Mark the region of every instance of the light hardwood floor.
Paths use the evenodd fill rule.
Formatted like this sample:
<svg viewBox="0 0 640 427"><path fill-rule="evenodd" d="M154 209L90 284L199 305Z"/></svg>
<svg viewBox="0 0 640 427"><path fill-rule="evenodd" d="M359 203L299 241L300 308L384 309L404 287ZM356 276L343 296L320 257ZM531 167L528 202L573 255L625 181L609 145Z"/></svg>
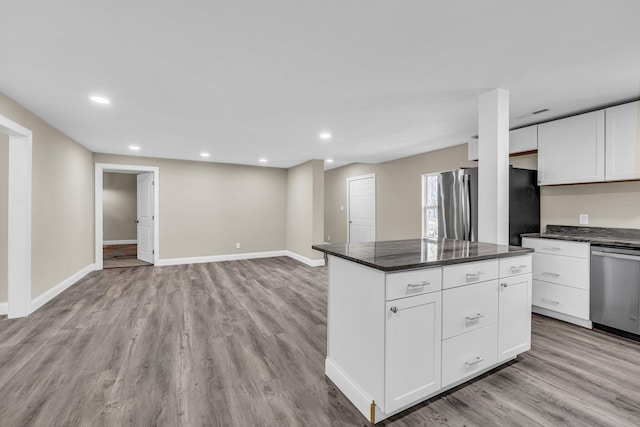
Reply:
<svg viewBox="0 0 640 427"><path fill-rule="evenodd" d="M15 320L0 318L0 426L364 426L369 424L323 374L326 339L326 268L311 268L288 258L278 258L166 267L145 267L96 271L27 318ZM640 344L539 316L533 316L533 349L507 366L381 423L388 426L560 426L640 426Z"/></svg>

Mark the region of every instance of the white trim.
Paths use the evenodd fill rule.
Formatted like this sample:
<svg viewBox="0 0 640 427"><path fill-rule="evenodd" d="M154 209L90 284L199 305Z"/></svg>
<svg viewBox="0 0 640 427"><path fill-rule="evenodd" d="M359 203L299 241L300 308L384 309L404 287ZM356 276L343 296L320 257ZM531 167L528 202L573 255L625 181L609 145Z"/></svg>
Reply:
<svg viewBox="0 0 640 427"><path fill-rule="evenodd" d="M532 312L538 314L553 318L580 326L590 329L593 329L592 322L591 320L582 319L577 317L558 312L541 307L532 305Z"/></svg>
<svg viewBox="0 0 640 427"><path fill-rule="evenodd" d="M95 170L95 251L95 270L103 270L103 247L104 243L103 238L103 176L104 172L121 172L123 173L150 172L154 173L154 254L154 265L160 265L159 225L160 221L159 208L159 167L113 164L95 163Z"/></svg>
<svg viewBox="0 0 640 427"><path fill-rule="evenodd" d="M118 245L133 244L137 244L137 240L132 240L107 240L103 241L103 246L106 245Z"/></svg>
<svg viewBox="0 0 640 427"><path fill-rule="evenodd" d="M4 303L0 303L0 315L7 315L8 313L8 302L2 302Z"/></svg>
<svg viewBox="0 0 640 427"><path fill-rule="evenodd" d="M374 232L373 240L375 241L375 238L377 230L376 215L377 211L376 198L377 191L376 178L376 173L371 174L361 175L360 176L348 177L346 181L346 198L347 212L346 217L347 225L347 243L351 242L350 241L350 182L358 180L363 179L373 178L374 189L373 196L373 202L374 208L373 212Z"/></svg>
<svg viewBox="0 0 640 427"><path fill-rule="evenodd" d="M0 116L0 132L9 135L8 193L8 234L7 279L8 283L7 312L9 319L27 316L31 297L31 231L32 195L32 131L3 116Z"/></svg>
<svg viewBox="0 0 640 427"><path fill-rule="evenodd" d="M230 254L207 256L164 259L158 260L155 265L160 266L180 265L187 264L206 263L223 261L238 260L262 258L266 258L282 256L287 256L287 251L268 251L266 252L259 252L235 254Z"/></svg>
<svg viewBox="0 0 640 427"><path fill-rule="evenodd" d="M324 266L325 264L324 258L320 259L311 259L291 251L286 251L286 256L296 260L312 267L315 267Z"/></svg>
<svg viewBox="0 0 640 427"><path fill-rule="evenodd" d="M158 266L166 266L215 262L226 261L277 257L286 256L313 267L324 265L324 259L317 260L313 260L287 250L283 250L279 251L270 251L235 254L228 254L208 256L162 259L157 261L155 265Z"/></svg>
<svg viewBox="0 0 640 427"><path fill-rule="evenodd" d="M30 308L30 314L37 310L73 285L90 273L95 270L95 264L90 264L67 278L52 288L48 290L31 301Z"/></svg>

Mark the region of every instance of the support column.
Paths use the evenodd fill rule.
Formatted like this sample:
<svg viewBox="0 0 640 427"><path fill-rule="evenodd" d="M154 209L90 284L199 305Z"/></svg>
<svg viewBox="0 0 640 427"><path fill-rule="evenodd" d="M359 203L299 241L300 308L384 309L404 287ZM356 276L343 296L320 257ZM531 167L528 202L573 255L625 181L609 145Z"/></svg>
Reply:
<svg viewBox="0 0 640 427"><path fill-rule="evenodd" d="M496 89L479 95L479 126L478 161L479 165L478 208L478 241L483 242L508 245L509 239L509 92L503 89Z"/></svg>

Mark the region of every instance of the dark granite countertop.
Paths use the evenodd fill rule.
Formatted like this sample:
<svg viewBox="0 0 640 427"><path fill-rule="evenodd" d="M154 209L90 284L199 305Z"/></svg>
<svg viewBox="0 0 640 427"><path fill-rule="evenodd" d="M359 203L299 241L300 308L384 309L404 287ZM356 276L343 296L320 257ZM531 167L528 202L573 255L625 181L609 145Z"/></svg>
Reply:
<svg viewBox="0 0 640 427"><path fill-rule="evenodd" d="M439 266L476 261L524 255L534 251L531 249L514 246L499 245L450 239L411 239L405 240L313 245L313 249L386 272Z"/></svg>
<svg viewBox="0 0 640 427"><path fill-rule="evenodd" d="M546 233L532 233L522 234L521 237L541 238L585 242L595 245L612 246L617 246L633 248L640 248L640 229L634 229L615 228L597 227L572 226L548 225Z"/></svg>

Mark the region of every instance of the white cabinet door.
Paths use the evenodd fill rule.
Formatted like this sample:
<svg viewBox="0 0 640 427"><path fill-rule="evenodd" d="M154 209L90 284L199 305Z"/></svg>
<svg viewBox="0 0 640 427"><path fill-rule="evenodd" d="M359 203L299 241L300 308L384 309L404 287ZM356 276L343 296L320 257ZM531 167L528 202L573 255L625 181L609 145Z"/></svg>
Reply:
<svg viewBox="0 0 640 427"><path fill-rule="evenodd" d="M640 122L639 118L640 114L640 102L634 102L605 109L606 111L606 165L605 176L606 180L627 180L640 178Z"/></svg>
<svg viewBox="0 0 640 427"><path fill-rule="evenodd" d="M500 279L498 326L498 361L500 362L515 356L520 353L529 350L531 346L531 303L532 281L531 274L524 274Z"/></svg>
<svg viewBox="0 0 640 427"><path fill-rule="evenodd" d="M538 173L539 185L546 185L604 181L605 149L605 121L604 110L579 115L538 125Z"/></svg>
<svg viewBox="0 0 640 427"><path fill-rule="evenodd" d="M387 302L386 335L385 392L384 412L388 413L394 411L440 390L441 352L441 291L428 294L410 297L394 301Z"/></svg>

